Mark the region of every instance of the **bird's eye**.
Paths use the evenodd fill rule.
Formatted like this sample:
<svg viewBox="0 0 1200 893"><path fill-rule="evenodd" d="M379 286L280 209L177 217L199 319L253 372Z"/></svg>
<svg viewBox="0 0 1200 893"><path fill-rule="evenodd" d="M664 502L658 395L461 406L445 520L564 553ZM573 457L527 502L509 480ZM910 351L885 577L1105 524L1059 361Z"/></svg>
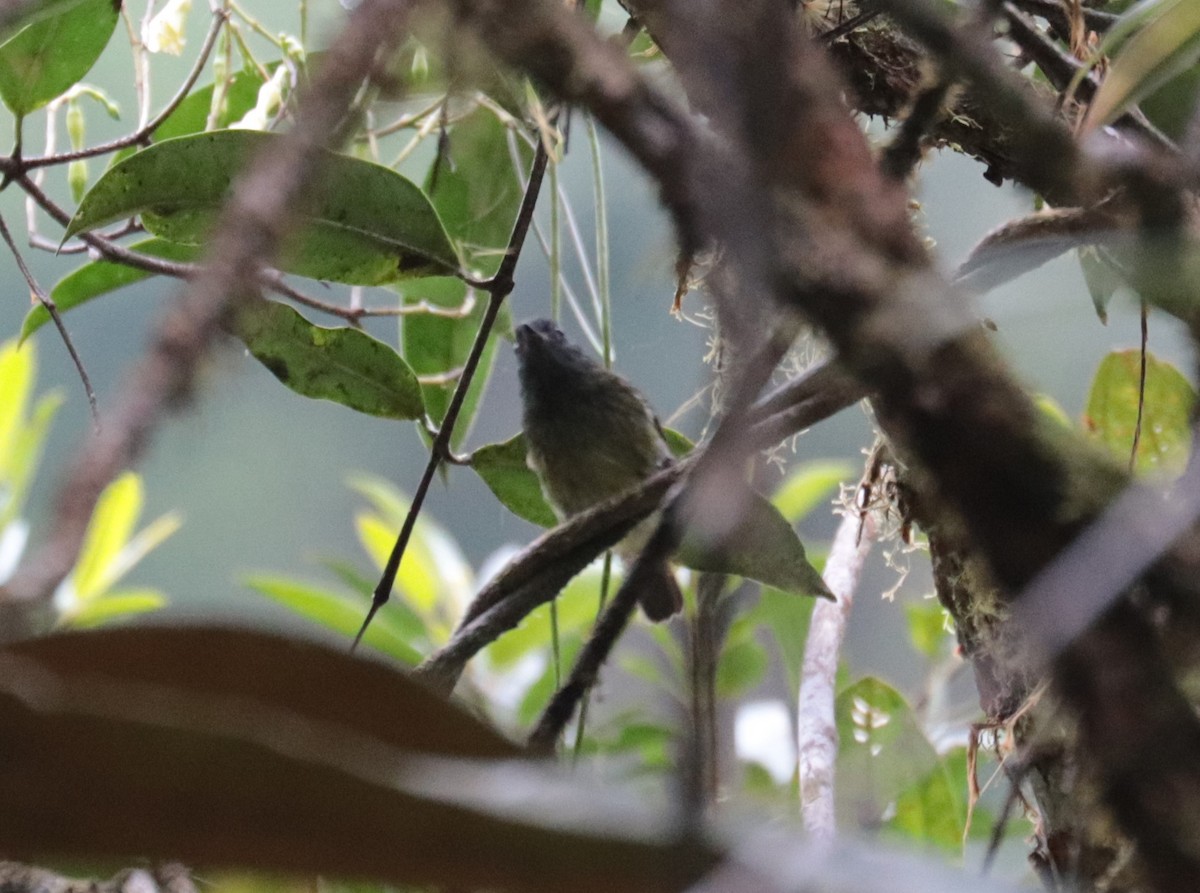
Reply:
<svg viewBox="0 0 1200 893"><path fill-rule="evenodd" d="M560 330L556 328L551 330L550 335L551 339L557 343L561 343L565 342L565 334Z"/></svg>

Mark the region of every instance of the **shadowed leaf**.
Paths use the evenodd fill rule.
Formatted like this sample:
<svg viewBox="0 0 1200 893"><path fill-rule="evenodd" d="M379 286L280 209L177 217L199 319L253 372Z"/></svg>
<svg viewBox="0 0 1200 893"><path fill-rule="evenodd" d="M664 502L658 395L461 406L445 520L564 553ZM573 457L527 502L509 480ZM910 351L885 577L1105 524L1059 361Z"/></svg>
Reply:
<svg viewBox="0 0 1200 893"><path fill-rule="evenodd" d="M333 153L325 153L320 176L313 181L301 231L285 246L280 259L281 268L298 275L350 284L375 285L413 276L455 272L458 261L433 207L414 184L383 166ZM66 233L66 238L138 214L149 232L174 242L201 244L208 235L239 171L256 152L271 152L283 136L245 130L226 130L185 136L160 142L127 158L107 171L85 196Z"/></svg>
<svg viewBox="0 0 1200 893"><path fill-rule="evenodd" d="M420 388L415 375L401 357L389 347L361 330L350 328L326 328L314 325L288 305L263 300L239 313L235 331L256 359L289 388L305 396L337 402L363 413L392 419L418 419L423 413Z"/></svg>

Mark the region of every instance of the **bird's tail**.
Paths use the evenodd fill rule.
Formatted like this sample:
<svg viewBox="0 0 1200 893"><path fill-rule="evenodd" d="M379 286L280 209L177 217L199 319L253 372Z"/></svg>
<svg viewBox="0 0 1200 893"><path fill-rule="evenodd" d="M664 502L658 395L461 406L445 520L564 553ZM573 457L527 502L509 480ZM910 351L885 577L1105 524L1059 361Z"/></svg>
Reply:
<svg viewBox="0 0 1200 893"><path fill-rule="evenodd" d="M640 586L639 599L642 608L648 619L654 622L661 622L679 612L683 606L683 597L680 589L669 566L663 564L643 580L639 581Z"/></svg>

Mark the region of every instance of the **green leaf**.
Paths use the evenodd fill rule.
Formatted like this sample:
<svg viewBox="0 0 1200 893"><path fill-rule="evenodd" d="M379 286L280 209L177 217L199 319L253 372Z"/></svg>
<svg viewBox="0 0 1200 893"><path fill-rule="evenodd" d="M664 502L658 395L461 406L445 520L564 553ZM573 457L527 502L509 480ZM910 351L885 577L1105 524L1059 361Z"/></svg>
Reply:
<svg viewBox="0 0 1200 893"><path fill-rule="evenodd" d="M800 464L791 471L771 500L789 523L796 524L837 490L841 482L848 480L855 474L855 468L850 463L836 460L813 460Z"/></svg>
<svg viewBox="0 0 1200 893"><path fill-rule="evenodd" d="M486 310L487 298L471 290L468 298L468 286L459 279L430 277L405 284L400 290L405 307L423 303L441 308L460 308L473 301L470 312L458 317L420 313L403 316L402 333L403 354L418 376L436 375L460 369L464 366ZM511 333L511 321L506 308L502 310L488 340L457 420L451 443L456 450L466 438L492 368L501 337ZM423 384L422 388L427 414L439 425L444 417L457 383L454 379L443 384Z"/></svg>
<svg viewBox="0 0 1200 893"><path fill-rule="evenodd" d="M236 333L255 357L286 386L304 396L337 402L363 413L391 419L418 419L423 413L420 387L412 370L394 350L361 330L352 328L327 328L314 325L289 305L262 299L240 312L235 327Z"/></svg>
<svg viewBox="0 0 1200 893"><path fill-rule="evenodd" d="M425 513L416 521L407 550L396 575L395 588L420 617L431 641L440 643L448 637L451 625L464 609L474 590L474 575L456 540ZM388 482L380 478L359 474L348 478L348 485L371 501L377 513L363 512L356 515L355 522L360 541L377 568L382 569L395 543L397 533L404 521L409 505L407 498Z"/></svg>
<svg viewBox="0 0 1200 893"><path fill-rule="evenodd" d="M192 92L159 126L153 133L156 142L201 132L205 130L212 105L214 85L210 84ZM221 107L215 120L216 128L222 129L239 120L256 105L258 89L265 83L256 68L247 68L235 73L227 80ZM273 63L265 66L266 71L272 74L279 63Z"/></svg>
<svg viewBox="0 0 1200 893"><path fill-rule="evenodd" d="M835 701L835 715L839 739L836 802L839 824L848 829L873 829L882 823L902 793L922 783L939 765L937 754L920 729L907 702L895 689L877 678L867 677L843 690Z"/></svg>
<svg viewBox="0 0 1200 893"><path fill-rule="evenodd" d="M793 529L773 505L755 492L749 491L745 513L739 526L728 538L720 554L706 548L693 537L683 543L679 553L680 563L695 570L734 574L791 592L827 596L828 592L818 572L808 562L803 545ZM558 520L544 497L538 477L527 465L524 435L519 434L506 441L482 447L473 454L472 466L500 501L516 515L544 527L553 526ZM675 433L676 445L687 443L686 439Z"/></svg>
<svg viewBox="0 0 1200 893"><path fill-rule="evenodd" d="M1186 463L1191 444L1190 416L1196 400L1196 391L1184 376L1172 365L1148 353L1146 357L1146 379L1141 432L1135 467L1141 473L1179 474ZM1121 459L1127 461L1131 452L1138 411L1141 351L1131 349L1110 353L1103 359L1092 382L1084 417L1085 429Z"/></svg>
<svg viewBox="0 0 1200 893"><path fill-rule="evenodd" d="M311 621L350 639L356 634L365 615L366 605L359 599L351 598L291 579L266 575L253 575L243 578L243 584ZM422 659L421 653L411 645L409 639L395 621L393 613L386 608L375 617L363 638L363 643L407 665L414 666Z"/></svg>
<svg viewBox="0 0 1200 893"><path fill-rule="evenodd" d="M156 589L140 588L117 591L79 604L78 609L70 612L61 618L62 624L76 630L91 629L160 609L166 605L167 601L164 595Z"/></svg>
<svg viewBox="0 0 1200 893"><path fill-rule="evenodd" d="M466 264L485 277L495 273L503 257L523 195L523 189L514 167L509 147L509 129L489 108L479 107L448 132L448 152L438 158L426 181L428 194L448 232L459 246ZM516 139L517 153L524 177L533 154L523 140Z"/></svg>
<svg viewBox="0 0 1200 893"><path fill-rule="evenodd" d="M20 118L61 95L87 74L107 45L118 21L120 0L82 0L58 13L35 21L0 45L0 98Z"/></svg>
<svg viewBox="0 0 1200 893"><path fill-rule="evenodd" d="M944 760L940 761L921 779L899 794L895 802L894 814L887 824L889 831L896 832L914 842L927 846L931 845L949 853L961 853L966 816L966 779L957 780Z"/></svg>
<svg viewBox="0 0 1200 893"><path fill-rule="evenodd" d="M694 447L694 443L687 437L674 429L663 427L661 431L668 448L675 458L679 458L684 456L691 452Z"/></svg>
<svg viewBox="0 0 1200 893"><path fill-rule="evenodd" d="M435 211L417 186L381 165L333 153L325 153L319 176L314 177L300 232L284 247L279 263L283 270L307 277L353 284L376 285L411 276L456 272L457 258ZM101 177L84 198L64 238L139 214L149 232L175 242L200 245L207 237L239 171L255 153L276 151L282 135L244 130L226 130L191 135L160 142L116 164Z"/></svg>
<svg viewBox="0 0 1200 893"><path fill-rule="evenodd" d="M1145 26L1128 40L1117 55L1093 100L1084 123L1085 130L1095 129L1113 121L1129 108L1193 65L1200 56L1200 5L1191 0L1175 0L1175 2L1157 3L1154 15ZM1146 10L1134 8L1127 16L1144 16Z"/></svg>
<svg viewBox="0 0 1200 893"><path fill-rule="evenodd" d="M32 349L22 350L17 341L11 339L0 344L0 477L6 476L14 471L12 453L18 433L22 428L33 389L36 365L36 352Z"/></svg>
<svg viewBox="0 0 1200 893"><path fill-rule="evenodd" d="M0 343L0 531L21 514L29 487L37 471L50 425L63 401L62 395L56 391L41 397L28 415L36 374L36 348L31 344L21 348L16 339Z"/></svg>
<svg viewBox="0 0 1200 893"><path fill-rule="evenodd" d="M1076 250L1084 278L1096 312L1102 323L1107 323L1107 309L1113 297L1123 288L1128 288L1127 282L1119 266L1108 250L1098 246L1083 246Z"/></svg>
<svg viewBox="0 0 1200 893"><path fill-rule="evenodd" d="M751 639L734 643L722 649L718 665L716 680L716 689L719 696L725 698L734 697L743 693L761 682L767 670L769 663L765 649Z"/></svg>
<svg viewBox="0 0 1200 893"><path fill-rule="evenodd" d="M544 497L538 477L526 464L526 444L523 434L518 434L504 442L485 446L474 452L471 465L504 506L521 518L543 527L550 527L557 523L556 515Z"/></svg>
<svg viewBox="0 0 1200 893"><path fill-rule="evenodd" d="M679 552L679 561L694 570L730 574L747 578L790 592L825 597L831 597L819 573L809 562L803 545L793 528L774 505L752 490L747 490L744 508L739 524L723 541L718 552L698 538L694 531L688 531Z"/></svg>
<svg viewBox="0 0 1200 893"><path fill-rule="evenodd" d="M144 497L141 479L133 472L125 472L105 488L95 508L72 577L75 590L80 600L85 601L101 594L110 587L116 578L112 569L121 550L130 539L142 509Z"/></svg>
<svg viewBox="0 0 1200 893"><path fill-rule="evenodd" d="M153 276L150 272L112 261L97 260L88 263L68 274L55 285L50 296L61 314L102 295ZM198 247L179 244L160 239L148 239L129 246L131 250L153 257L178 262L194 261L200 253ZM20 339L23 341L52 319L44 306L38 302L29 310L22 324Z"/></svg>
<svg viewBox="0 0 1200 893"><path fill-rule="evenodd" d="M774 639L781 654L793 694L798 693L800 673L814 602L809 599L797 598L794 594L764 586L758 602L746 615L756 625L765 625Z"/></svg>
<svg viewBox="0 0 1200 893"><path fill-rule="evenodd" d="M905 605L905 614L911 643L917 651L929 658L936 658L942 649L942 644L946 641L950 631L947 625L948 615L944 608L934 599L927 599L917 603Z"/></svg>

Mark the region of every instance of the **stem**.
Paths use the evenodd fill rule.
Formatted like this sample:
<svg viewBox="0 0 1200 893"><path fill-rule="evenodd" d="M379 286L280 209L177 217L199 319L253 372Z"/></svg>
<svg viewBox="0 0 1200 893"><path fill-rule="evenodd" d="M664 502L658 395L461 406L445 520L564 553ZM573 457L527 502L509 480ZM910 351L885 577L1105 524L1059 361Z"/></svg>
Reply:
<svg viewBox="0 0 1200 893"><path fill-rule="evenodd" d="M606 368L612 367L611 320L611 294L609 274L609 252L605 189L598 133L593 118L589 115L586 120L592 163L595 211L597 270L598 287L600 302L600 321L603 343L602 357Z"/></svg>
<svg viewBox="0 0 1200 893"><path fill-rule="evenodd" d="M612 554L611 550L605 553L601 578L596 619L597 626L605 610L611 579L611 570ZM591 697L590 687L585 693L580 709L579 719L576 730L576 735L573 750L574 760L578 760L581 754Z"/></svg>
<svg viewBox="0 0 1200 893"><path fill-rule="evenodd" d="M373 595L372 603L351 647L355 650L377 612L388 601L402 560L430 485L443 459L451 453L450 443L455 425L495 322L504 301L514 288L514 272L529 230L548 159L545 148L539 140L532 164L527 185L503 261L496 273L483 287L489 294L489 300L478 331L441 425L431 447L431 453L396 542Z"/></svg>

